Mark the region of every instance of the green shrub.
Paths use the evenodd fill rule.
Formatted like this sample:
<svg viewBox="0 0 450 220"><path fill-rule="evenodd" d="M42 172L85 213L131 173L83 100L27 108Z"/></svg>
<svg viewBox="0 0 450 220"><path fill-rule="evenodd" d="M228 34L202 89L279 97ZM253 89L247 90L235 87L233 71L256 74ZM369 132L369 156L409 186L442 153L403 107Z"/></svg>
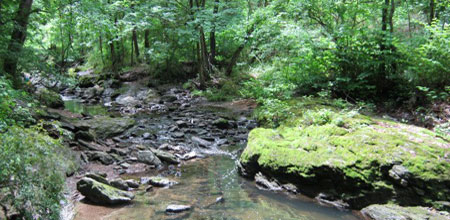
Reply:
<svg viewBox="0 0 450 220"><path fill-rule="evenodd" d="M31 97L25 92L20 90L16 90L12 89L10 82L4 78L0 77L0 132L5 131L9 126L17 124L22 126L31 124L35 122L31 115L30 107L34 106L31 102Z"/></svg>
<svg viewBox="0 0 450 220"><path fill-rule="evenodd" d="M60 200L62 199L62 191L64 187L65 171L72 166L69 150L62 145L60 140L56 140L48 136L40 126L34 126L30 128L23 128L16 126L11 126L6 133L0 133L0 187L2 194L0 203L5 205L8 204L12 207L11 211L19 213L23 219L59 219Z"/></svg>
<svg viewBox="0 0 450 220"><path fill-rule="evenodd" d="M426 41L415 49L411 51L409 47L404 50L409 50L410 58L410 66L407 73L416 85L439 89L443 90L445 86L449 86L450 84L450 41L450 28L448 27L443 28L433 25L427 28L428 34L425 39Z"/></svg>

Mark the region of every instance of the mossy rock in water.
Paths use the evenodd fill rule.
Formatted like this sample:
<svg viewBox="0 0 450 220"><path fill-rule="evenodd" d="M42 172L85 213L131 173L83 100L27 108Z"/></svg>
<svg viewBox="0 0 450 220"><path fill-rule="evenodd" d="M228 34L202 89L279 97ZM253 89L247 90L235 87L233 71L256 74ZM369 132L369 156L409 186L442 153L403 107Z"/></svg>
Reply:
<svg viewBox="0 0 450 220"><path fill-rule="evenodd" d="M52 108L56 108L63 107L64 105L64 103L60 95L57 93L53 91L46 88L39 88L36 93L38 98L41 103L46 105L47 106Z"/></svg>
<svg viewBox="0 0 450 220"><path fill-rule="evenodd" d="M134 199L134 194L118 189L106 184L102 183L90 178L86 177L82 179L77 183L77 190L84 196L91 201L97 203L102 204L113 205L127 203Z"/></svg>
<svg viewBox="0 0 450 220"><path fill-rule="evenodd" d="M315 198L321 192L337 199L341 199L347 203L353 208L359 209L371 204L394 201L402 205L431 205L433 201L450 201L450 146L449 141L426 129L386 120L361 115L354 111L338 111L334 109L321 108L304 112L295 119L290 120L289 124L275 129L258 128L251 131L249 135L248 145L242 154L240 160L242 167L242 172L253 178L257 172L261 172L270 177L274 177L283 183L293 183L305 194Z"/></svg>

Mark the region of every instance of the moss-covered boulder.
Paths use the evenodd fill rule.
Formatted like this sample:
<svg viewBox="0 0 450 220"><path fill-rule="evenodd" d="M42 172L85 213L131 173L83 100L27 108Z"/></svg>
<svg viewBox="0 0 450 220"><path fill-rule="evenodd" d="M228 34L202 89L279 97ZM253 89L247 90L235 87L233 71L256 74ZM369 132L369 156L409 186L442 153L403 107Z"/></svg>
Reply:
<svg viewBox="0 0 450 220"><path fill-rule="evenodd" d="M37 97L40 102L45 105L52 108L56 108L63 107L64 105L64 103L60 95L57 93L53 91L46 88L39 88L36 92Z"/></svg>
<svg viewBox="0 0 450 220"><path fill-rule="evenodd" d="M438 211L423 207L403 207L396 205L391 204L387 205L372 205L364 208L361 212L365 218L372 220L423 220L427 219L432 220L446 220L450 219L450 216L448 212L438 212Z"/></svg>
<svg viewBox="0 0 450 220"><path fill-rule="evenodd" d="M250 132L247 146L240 158L241 166L241 173L253 178L256 173L261 172L266 176L276 178L282 183L294 183L302 193L315 198L320 192L338 200L342 200L350 205L350 207L359 209L371 204L393 201L402 205L431 205L433 201L450 201L450 146L449 141L426 129L382 119L361 115L357 111L345 110L339 110L323 107L320 108L308 108L313 110L307 110L297 114L288 124L275 129L256 128Z"/></svg>
<svg viewBox="0 0 450 220"><path fill-rule="evenodd" d="M134 199L134 195L133 194L116 188L87 177L81 179L77 184L77 190L84 196L91 201L96 203L109 205L113 205L127 203Z"/></svg>

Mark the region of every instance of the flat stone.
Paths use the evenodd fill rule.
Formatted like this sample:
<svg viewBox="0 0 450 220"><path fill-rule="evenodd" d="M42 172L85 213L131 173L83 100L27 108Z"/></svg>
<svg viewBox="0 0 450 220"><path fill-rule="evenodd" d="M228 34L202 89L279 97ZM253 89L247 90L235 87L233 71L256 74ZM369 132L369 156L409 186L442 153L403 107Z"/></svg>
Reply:
<svg viewBox="0 0 450 220"><path fill-rule="evenodd" d="M172 204L168 206L167 205L166 212L169 213L178 213L190 210L191 208L191 206L187 205L180 205Z"/></svg>
<svg viewBox="0 0 450 220"><path fill-rule="evenodd" d="M154 176L156 177L151 177L148 179L148 183L151 185L158 187L169 187L178 184L178 182L170 180L170 179L163 177L158 177Z"/></svg>

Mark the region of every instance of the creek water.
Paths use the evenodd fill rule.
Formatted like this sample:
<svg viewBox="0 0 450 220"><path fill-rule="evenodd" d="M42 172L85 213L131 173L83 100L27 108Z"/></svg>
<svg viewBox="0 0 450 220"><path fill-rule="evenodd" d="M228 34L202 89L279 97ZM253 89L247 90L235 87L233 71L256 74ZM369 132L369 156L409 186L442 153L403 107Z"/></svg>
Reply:
<svg viewBox="0 0 450 220"><path fill-rule="evenodd" d="M75 220L94 219L128 220L169 219L223 219L232 220L236 219L251 220L281 219L286 220L294 219L307 220L333 220L331 219L353 220L360 219L351 212L341 211L334 208L322 206L310 199L301 196L284 193L259 190L252 181L242 178L237 171L236 162L242 149L245 147L245 143L238 144L222 147L214 153L208 155L204 158L200 158L186 162L178 167L172 167L162 171L155 170L141 173L127 174L121 175L123 179L134 179L139 180L140 177L157 175L162 172L167 177L180 183L169 188L155 188L147 193L144 185L134 192L136 197L130 205L111 207L105 207L96 205L83 201L75 202ZM76 113L103 114L107 113L106 109L101 106L87 106L75 101L66 101L66 108ZM174 215L165 214L165 209L170 204L189 205L193 208L189 211ZM158 116L152 115L150 121L138 120L142 124L167 123L167 114ZM162 131L166 125L157 125ZM145 114L136 117L145 119ZM224 198L219 202L215 202L219 198ZM172 173L170 169L178 171Z"/></svg>

